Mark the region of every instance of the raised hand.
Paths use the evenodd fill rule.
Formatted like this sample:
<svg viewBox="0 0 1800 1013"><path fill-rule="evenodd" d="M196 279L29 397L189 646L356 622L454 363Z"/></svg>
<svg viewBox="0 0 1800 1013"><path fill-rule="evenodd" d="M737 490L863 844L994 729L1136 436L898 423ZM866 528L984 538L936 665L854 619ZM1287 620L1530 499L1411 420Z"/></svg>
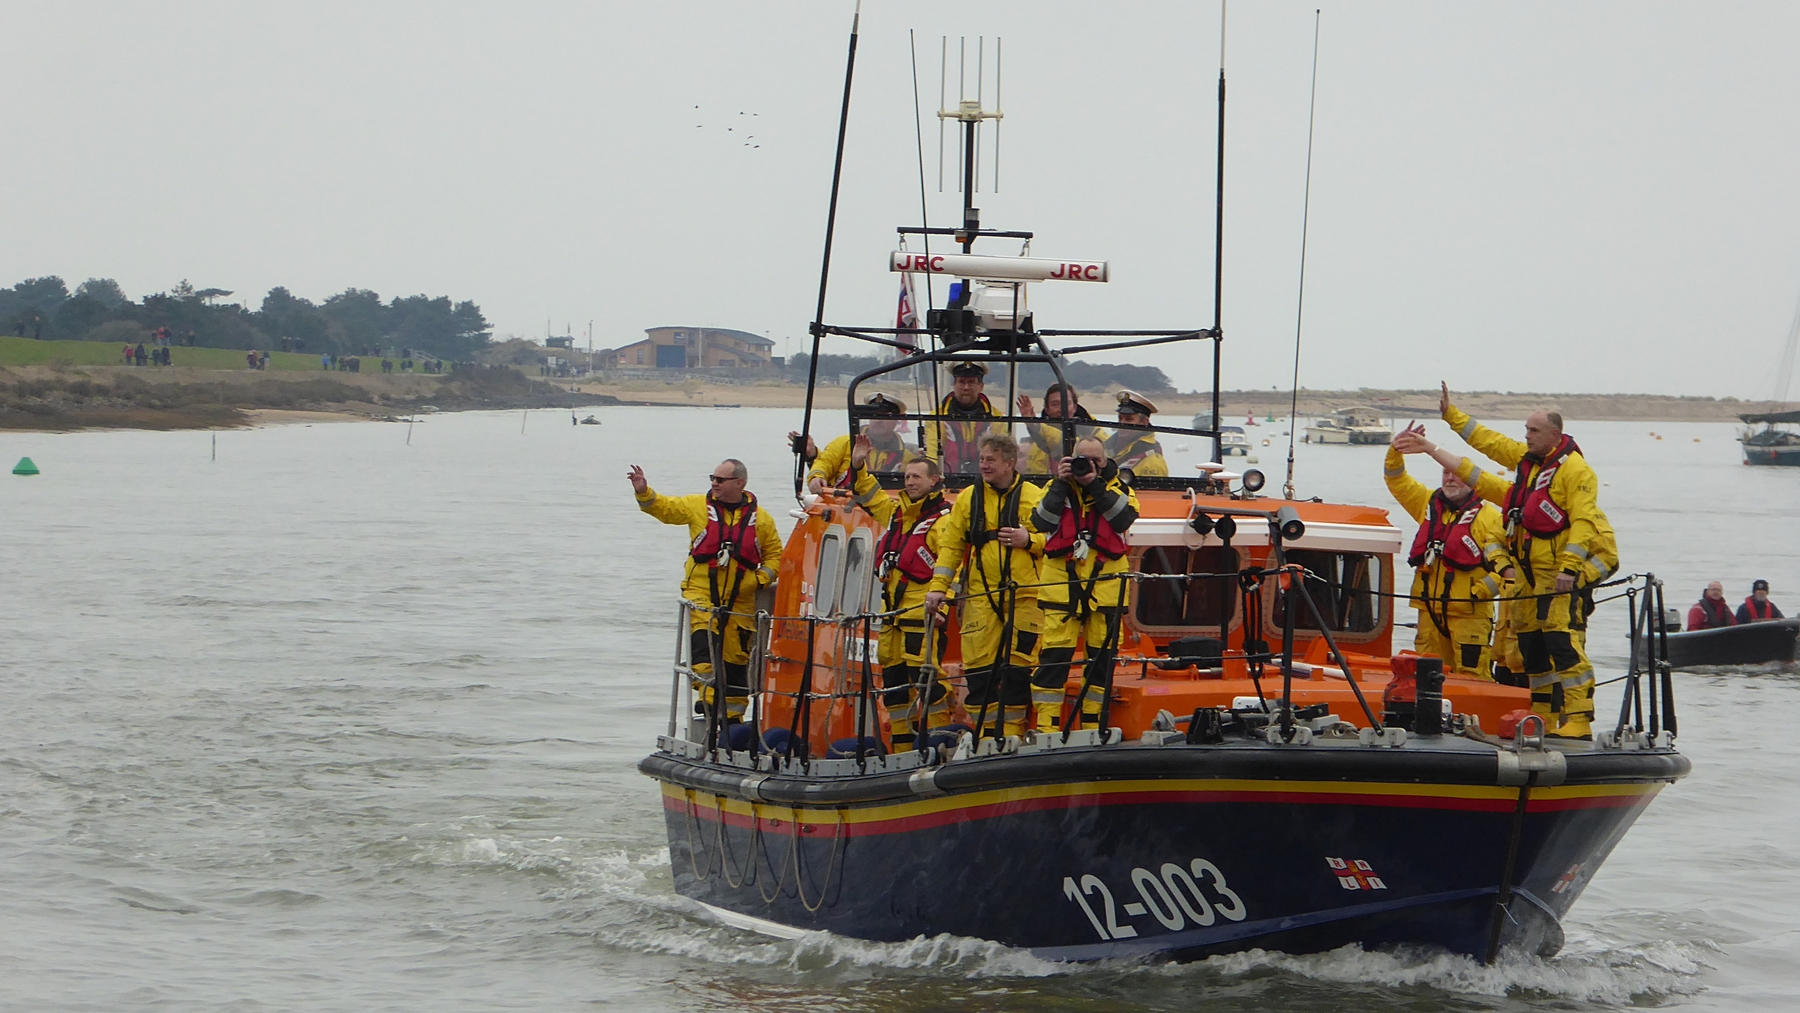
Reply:
<svg viewBox="0 0 1800 1013"><path fill-rule="evenodd" d="M863 434L859 434L854 438L850 458L851 466L856 469L864 469L872 452L872 443L869 437Z"/></svg>
<svg viewBox="0 0 1800 1013"><path fill-rule="evenodd" d="M1032 398L1026 394L1019 394L1016 400L1017 407L1020 415L1026 417L1031 417L1036 415L1034 404Z"/></svg>
<svg viewBox="0 0 1800 1013"><path fill-rule="evenodd" d="M628 472L627 477L631 484L635 494L641 495L647 490L647 481L641 466L633 465Z"/></svg>
<svg viewBox="0 0 1800 1013"><path fill-rule="evenodd" d="M1404 454L1431 453L1436 447L1426 438L1424 424L1412 423L1393 437L1392 444L1394 449Z"/></svg>
<svg viewBox="0 0 1800 1013"><path fill-rule="evenodd" d="M1441 415L1446 415L1450 409L1451 405L1450 395L1445 381L1440 381L1440 411Z"/></svg>

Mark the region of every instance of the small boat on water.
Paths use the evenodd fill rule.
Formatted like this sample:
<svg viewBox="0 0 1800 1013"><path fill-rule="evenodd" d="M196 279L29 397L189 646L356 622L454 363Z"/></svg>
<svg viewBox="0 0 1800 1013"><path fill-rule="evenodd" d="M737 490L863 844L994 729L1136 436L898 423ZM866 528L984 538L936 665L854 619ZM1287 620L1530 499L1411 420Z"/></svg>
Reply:
<svg viewBox="0 0 1800 1013"><path fill-rule="evenodd" d="M1250 442L1243 426L1222 425L1217 428L1221 453L1228 455L1247 455L1250 451ZM1192 431L1196 433L1211 433L1214 429L1212 420L1215 416L1209 411L1203 410L1194 416L1191 423Z"/></svg>
<svg viewBox="0 0 1800 1013"><path fill-rule="evenodd" d="M949 934L997 941L1053 959L1192 958L1259 947L1303 954L1346 944L1430 946L1493 961L1503 949L1549 955L1563 944L1560 922L1614 847L1662 788L1689 773L1689 761L1676 750L1673 687L1652 641L1649 671L1631 670L1617 724L1588 742L1547 737L1524 689L1439 673L1435 660L1395 651L1396 577L1405 542L1383 508L1263 495L1260 472L1229 473L1215 460L1198 475L1134 478L1140 513L1126 533L1133 588L1113 664L1095 666L1102 711L1096 726L978 737L986 713L971 720L953 609L945 652L928 647L921 689L948 679L954 721L897 750L876 674L881 592L877 521L845 491L801 497L772 598L757 614L749 656L750 705L739 724L698 709L689 633L694 604L678 604L668 727L638 768L660 784L675 890L724 923L788 938L818 929L879 942ZM812 322L814 363L825 334L914 349L846 384L850 433L872 416L857 391L884 376L932 375L971 361L1013 384L1021 364L1047 365L1062 383L1065 356L1158 343L1220 341L1222 329L1039 330L1024 309L1026 281L1105 282L1105 263L972 254L976 241L1031 238L1033 233L984 229L965 182L961 227L902 226L901 235L950 237L960 256L891 255L896 270L953 275L957 303L925 313L926 326L858 327ZM946 113L962 130L968 181L977 126L994 115L968 99ZM1081 665L1064 688L1068 723L1078 723ZM953 420L927 410L900 416L925 428ZM975 476L949 474L948 491L964 495ZM996 425L1043 425L1044 419L995 415ZM1178 436L1193 430L1121 423L1121 427ZM926 692L917 692L912 727L924 726ZM1077 426L1066 421L1063 453L1073 452ZM708 688L724 697L723 665ZM1652 577L1638 593L1661 595ZM876 473L889 490L900 474Z"/></svg>
<svg viewBox="0 0 1800 1013"><path fill-rule="evenodd" d="M1669 628L1665 633L1667 658L1672 668L1679 670L1706 667L1747 666L1796 660L1796 643L1800 636L1800 617L1740 624L1727 627L1687 631L1681 630L1680 612L1672 612L1665 621ZM1645 637L1640 634L1634 640L1636 654L1640 660L1646 656Z"/></svg>
<svg viewBox="0 0 1800 1013"><path fill-rule="evenodd" d="M1761 425L1762 429L1746 429L1740 436L1745 465L1800 467L1800 432L1781 427L1800 424L1800 410L1787 412L1744 414L1738 417L1749 426Z"/></svg>
<svg viewBox="0 0 1800 1013"><path fill-rule="evenodd" d="M1305 442L1320 444L1370 445L1389 445L1392 440L1392 432L1379 413L1371 409L1348 408L1337 411L1328 416L1316 419L1304 429Z"/></svg>

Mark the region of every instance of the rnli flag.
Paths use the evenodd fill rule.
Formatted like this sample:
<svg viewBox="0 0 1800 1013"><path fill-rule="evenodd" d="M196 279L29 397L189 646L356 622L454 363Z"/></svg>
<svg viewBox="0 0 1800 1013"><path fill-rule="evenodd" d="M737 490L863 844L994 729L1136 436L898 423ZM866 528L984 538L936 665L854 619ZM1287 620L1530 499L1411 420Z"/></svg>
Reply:
<svg viewBox="0 0 1800 1013"><path fill-rule="evenodd" d="M902 274L897 308L896 327L901 329L916 328L920 327L912 285L912 274ZM895 335L899 342L908 346L916 346L915 336L910 334Z"/></svg>

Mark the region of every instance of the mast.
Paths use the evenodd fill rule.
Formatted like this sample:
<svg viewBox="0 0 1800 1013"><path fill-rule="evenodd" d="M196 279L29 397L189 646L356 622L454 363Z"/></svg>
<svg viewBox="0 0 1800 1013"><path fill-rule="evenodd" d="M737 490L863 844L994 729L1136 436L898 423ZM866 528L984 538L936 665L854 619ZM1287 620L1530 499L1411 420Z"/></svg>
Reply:
<svg viewBox="0 0 1800 1013"><path fill-rule="evenodd" d="M810 435L810 426L821 341L825 332L823 321L839 192L859 30L861 0L857 0L849 37L845 77L822 260L821 273L815 315L809 329L813 339L809 363L808 385L802 429L795 439L793 448L796 458L794 481L796 497L800 495L803 487L805 470L805 448Z"/></svg>
<svg viewBox="0 0 1800 1013"><path fill-rule="evenodd" d="M1214 319L1212 330L1213 352L1212 426L1214 432L1212 462L1222 463L1221 374L1222 352L1222 279L1226 88L1225 58L1226 2L1221 0L1221 39L1218 90L1215 231Z"/></svg>

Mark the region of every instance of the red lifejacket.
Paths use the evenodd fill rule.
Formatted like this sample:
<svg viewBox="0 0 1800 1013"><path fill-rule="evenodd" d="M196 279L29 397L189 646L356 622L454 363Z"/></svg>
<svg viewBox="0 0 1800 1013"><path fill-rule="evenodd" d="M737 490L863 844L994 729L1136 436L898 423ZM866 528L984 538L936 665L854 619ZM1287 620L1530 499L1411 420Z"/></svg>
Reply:
<svg viewBox="0 0 1800 1013"><path fill-rule="evenodd" d="M1078 493L1072 492L1059 520L1057 530L1046 540L1044 551L1047 557L1062 557L1072 552L1078 542L1083 542L1109 560L1118 559L1128 551L1124 536L1110 525L1103 522L1097 510L1084 509Z"/></svg>
<svg viewBox="0 0 1800 1013"><path fill-rule="evenodd" d="M1759 603L1752 595L1744 600L1743 606L1753 621L1766 621L1774 618L1773 602L1765 600Z"/></svg>
<svg viewBox="0 0 1800 1013"><path fill-rule="evenodd" d="M939 422L941 466L945 473L956 474L975 473L978 465L978 446L980 438L987 430L988 420L996 414L991 403L984 393L979 396L982 411L980 415L965 414L968 410L957 407L953 396L948 396L939 404L937 414L948 418ZM963 418L976 418L982 421L959 421ZM973 432L969 435L963 435L965 428Z"/></svg>
<svg viewBox="0 0 1800 1013"><path fill-rule="evenodd" d="M727 559L734 559L745 569L752 570L761 565L761 555L755 529L758 506L754 496L746 491L737 520L731 523L724 521L721 507L709 493L707 499L707 526L695 539L690 548L690 556L697 562L704 562L713 569L723 566Z"/></svg>
<svg viewBox="0 0 1800 1013"><path fill-rule="evenodd" d="M920 504L919 512L911 528L903 528L904 510L898 510L877 547L877 557L880 561L879 579L885 581L893 571L898 570L906 582L925 583L932 579L936 558L930 551L927 543L930 530L938 519L950 511L951 505L938 493L933 493Z"/></svg>
<svg viewBox="0 0 1800 1013"><path fill-rule="evenodd" d="M1521 525L1532 535L1539 537L1551 537L1569 528L1568 514L1551 498L1549 487L1557 471L1570 453L1579 453L1580 449L1570 437L1562 435L1556 448L1542 458L1528 453L1521 460L1517 476L1508 496L1506 514L1509 531Z"/></svg>
<svg viewBox="0 0 1800 1013"><path fill-rule="evenodd" d="M1727 627L1735 625L1735 618L1732 611L1727 603L1721 600L1716 601L1704 596L1696 603L1696 607L1701 609L1706 618L1706 624L1703 628L1709 629Z"/></svg>
<svg viewBox="0 0 1800 1013"><path fill-rule="evenodd" d="M1482 566L1486 560L1481 548L1472 535L1472 527L1482 508L1482 501L1471 494L1468 502L1447 526L1441 521L1442 514L1457 510L1440 489L1433 494L1428 504L1426 517L1419 527L1408 558L1409 565L1416 569L1438 558L1457 570L1470 571Z"/></svg>

